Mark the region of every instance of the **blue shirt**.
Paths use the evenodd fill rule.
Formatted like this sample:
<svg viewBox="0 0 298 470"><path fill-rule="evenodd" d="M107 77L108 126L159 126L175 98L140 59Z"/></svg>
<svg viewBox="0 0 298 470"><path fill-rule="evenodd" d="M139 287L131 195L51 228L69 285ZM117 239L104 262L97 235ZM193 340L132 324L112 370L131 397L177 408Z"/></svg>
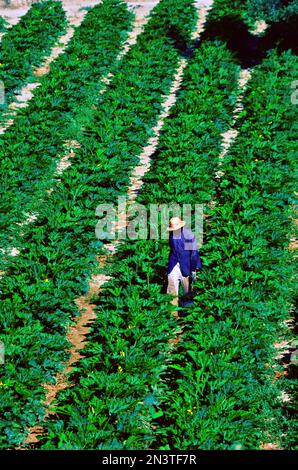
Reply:
<svg viewBox="0 0 298 470"><path fill-rule="evenodd" d="M168 267L168 275L172 270L178 262L180 265L181 272L184 277L190 276L192 271L202 268L202 264L197 247L196 240L194 234L190 230L186 228L182 228L178 233L174 235L172 231L170 234L169 241L170 249L170 253Z"/></svg>

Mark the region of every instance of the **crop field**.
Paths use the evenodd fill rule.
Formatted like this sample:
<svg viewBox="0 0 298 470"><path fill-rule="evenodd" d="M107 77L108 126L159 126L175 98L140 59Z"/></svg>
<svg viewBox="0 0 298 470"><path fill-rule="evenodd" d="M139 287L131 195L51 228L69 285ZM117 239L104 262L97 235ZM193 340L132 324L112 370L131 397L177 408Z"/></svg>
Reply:
<svg viewBox="0 0 298 470"><path fill-rule="evenodd" d="M298 4L296 0L271 9L261 0L76 1L43 0L21 9L0 8L0 135L0 449L63 450L297 450L297 337L297 281L297 146L298 74L297 42L293 31L297 30ZM121 197L132 219L135 207L149 213L153 205L168 207L188 205L203 207L200 252L203 265L193 284L194 302L186 309L174 307L167 289L168 237L150 237L152 221L143 214L136 236L107 240L96 236L101 207L117 207ZM120 231L121 221L116 217L114 226Z"/></svg>

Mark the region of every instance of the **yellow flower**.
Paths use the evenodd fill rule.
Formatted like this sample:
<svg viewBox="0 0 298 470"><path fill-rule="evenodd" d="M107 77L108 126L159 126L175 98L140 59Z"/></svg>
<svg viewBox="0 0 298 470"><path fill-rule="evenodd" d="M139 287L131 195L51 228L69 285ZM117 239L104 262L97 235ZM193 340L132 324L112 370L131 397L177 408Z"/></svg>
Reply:
<svg viewBox="0 0 298 470"><path fill-rule="evenodd" d="M125 353L126 352L122 351L120 352L120 356L125 357Z"/></svg>
<svg viewBox="0 0 298 470"><path fill-rule="evenodd" d="M193 411L190 409L186 411L189 412L187 413L193 414Z"/></svg>
<svg viewBox="0 0 298 470"><path fill-rule="evenodd" d="M121 373L122 373L123 369L121 366L118 366L118 372Z"/></svg>
<svg viewBox="0 0 298 470"><path fill-rule="evenodd" d="M44 282L48 283L49 281L49 279L47 278L43 280L45 281Z"/></svg>

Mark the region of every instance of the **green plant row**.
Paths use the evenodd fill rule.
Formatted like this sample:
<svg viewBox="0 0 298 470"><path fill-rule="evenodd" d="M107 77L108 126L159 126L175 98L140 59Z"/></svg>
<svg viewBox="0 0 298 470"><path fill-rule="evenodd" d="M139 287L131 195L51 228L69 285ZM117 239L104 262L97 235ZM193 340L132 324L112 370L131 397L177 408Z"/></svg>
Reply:
<svg viewBox="0 0 298 470"><path fill-rule="evenodd" d="M159 449L257 449L261 442L277 442L288 423L283 421L280 394L284 384L274 381L275 350L273 344L285 329L280 322L288 317L292 294L292 266L286 249L290 232L289 205L292 201L295 141L293 125L296 112L290 101L289 91L297 60L289 52L280 56L273 54L256 70L246 96L239 137L220 168L226 172L216 192L217 203L206 228L207 236L202 252L204 267L196 285L198 292L195 307L180 325L183 331L179 343L167 358L169 332L173 324L165 306L169 299L160 292L161 274L166 262L166 250L161 243L145 241L125 244L110 272L115 278L99 296L98 318L85 353L88 357L79 364L72 378L77 385L59 394L57 414L47 420L42 448L77 448L132 449L149 447ZM183 183L181 168L172 158L171 149L164 143L170 141L170 135L165 131L151 170L156 176L155 188L150 172L139 201L150 203L176 201L178 191L189 192L197 202L207 202L204 179L201 189L194 179L191 158L183 165ZM180 134L188 115L183 113L178 101L180 112L176 121ZM177 164L177 186L167 186L169 171L172 177ZM179 152L183 156L183 144L189 146L188 140L181 137ZM217 47L212 58L209 45L210 62L216 64ZM198 168L202 160L200 154L196 161ZM158 180L160 170L166 177ZM211 69L210 74L213 78L216 72ZM230 84L225 84L230 93Z"/></svg>
<svg viewBox="0 0 298 470"><path fill-rule="evenodd" d="M59 366L66 360L65 326L74 307L67 297L72 284L70 274L70 282L58 285L56 290L47 287L47 279L39 277L40 264L45 263L47 241L42 239L41 244L28 241L20 235L22 242L22 256L18 259L9 259L5 276L0 282L6 285L1 292L1 336L6 348L6 365L2 373L5 378L1 404L3 416L7 410L14 418L3 419L1 432L3 440L2 448L8 445L15 445L22 440L28 426L32 425L43 410L41 402L44 392L40 384L51 381ZM30 112L20 119L21 124L20 140L15 147L24 145L24 139L26 117L31 116L37 125L26 130L29 142L25 154L21 156L18 167L10 175L10 182L17 185L17 177L23 172L22 177L25 178L25 171L20 162L27 166L28 188L34 177L33 170L41 155L46 155L51 143L54 122L60 117L59 107L44 107L52 97L51 88L60 85L57 89L62 107L64 98L66 106L72 98L75 103L80 89L82 94L91 88L92 80L99 80L103 73L110 69L111 62L115 61L121 44L125 39L125 32L131 24L132 16L123 2L108 0L88 12L82 25L75 33L65 57L65 69L57 64L50 74L47 83L41 94L36 97L36 104L30 106ZM78 60L82 55L82 51L89 52L89 70L85 64L81 80L78 82ZM53 141L53 150L62 147L62 141L68 134L63 135L61 130L60 141ZM76 264L78 273L81 261L84 274L84 264L79 255ZM36 160L29 161L30 150L37 153ZM59 309L59 296L65 295L63 308ZM56 263L63 257L57 244ZM71 116L70 107L63 117L65 122ZM10 133L11 146L9 150L13 151L13 137ZM68 92L63 93L63 84L68 85ZM6 189L6 198L14 194ZM72 81L66 81L68 71ZM56 213L56 224L59 218L59 209ZM33 256L37 250L39 261ZM44 101L41 95L47 91ZM40 112L33 112L35 106ZM40 134L40 144L36 143ZM68 267L67 271L73 267L70 263ZM37 127L40 131L33 134ZM40 171L46 171L40 165ZM63 122L61 117L59 124Z"/></svg>
<svg viewBox="0 0 298 470"><path fill-rule="evenodd" d="M106 270L113 278L101 292L97 301L97 317L84 352L85 357L77 366L70 378L75 385L59 394L54 416L46 421L42 443L43 449L94 449L137 449L152 448L158 428L153 425L156 419L164 420L164 413L159 407L165 388L163 376L171 358L172 341L179 328L171 313L170 298L160 289L166 278L167 242L145 240L124 242ZM164 125L158 149L153 159L151 169L145 179L145 188L138 201L152 203L190 202L190 195L199 189L195 178L203 177L202 183L203 187L207 184L211 193L210 179L214 176L220 151L221 133L230 127L232 111L236 101L238 68L231 55L221 43L201 45L187 66L178 99ZM189 170L185 179L194 181L195 188L183 187L184 175ZM204 193L204 200L195 202L209 201L209 193Z"/></svg>
<svg viewBox="0 0 298 470"><path fill-rule="evenodd" d="M215 32L224 35L233 36L235 41L237 41L237 37L235 37L235 33L238 32L238 41L242 40L241 34L245 30L254 29L255 23L257 19L262 20L267 20L266 15L261 13L259 9L258 13L256 9L252 9L249 0L241 1L243 0L214 0L212 6L209 16L209 22L215 22ZM231 28L233 23L234 31L226 30L223 28ZM233 44L236 48L241 46L241 44ZM223 29L222 30L216 31L219 26Z"/></svg>
<svg viewBox="0 0 298 470"><path fill-rule="evenodd" d="M182 41L189 42L196 20L196 11L191 1L176 1L162 0L155 9L149 22L137 43L121 61L116 74L106 92L93 111L92 120L85 128L80 140L82 147L76 151L71 167L61 175L60 181L51 195L46 194L36 207L32 204L32 210L38 208L39 218L34 224L23 227L17 244L22 254L6 265L6 275L1 281L3 315L1 337L6 346L6 361L1 379L3 383L1 433L1 448L19 444L26 434L26 427L41 421L44 411L41 400L44 395L43 383L53 381L53 377L66 357L65 327L78 312L75 300L79 295L87 292L89 279L96 264L96 255L102 245L95 237L95 210L98 203L114 202L119 194L126 193L130 167L138 161L138 156L152 133L152 127L156 124L164 98L169 92L181 53ZM170 34L176 23L184 27L179 46Z"/></svg>
<svg viewBox="0 0 298 470"><path fill-rule="evenodd" d="M245 1L235 0L228 1L222 0L214 0L212 9L209 16L209 20L203 37L210 39L218 38L225 41L230 49L233 50L245 67L252 67L261 62L266 57L267 52L276 48L281 52L290 49L297 55L297 41L295 36L295 32L298 27L298 0L290 0L286 2L279 0L249 0ZM265 32L259 35L253 35L251 31L255 30L257 20L265 21L267 25Z"/></svg>
<svg viewBox="0 0 298 470"><path fill-rule="evenodd" d="M287 20L290 16L298 14L298 1L296 0L282 1L284 0L247 0L247 13L252 17L257 19L261 19L272 22L282 21Z"/></svg>
<svg viewBox="0 0 298 470"><path fill-rule="evenodd" d="M244 99L244 108L239 125L239 136L224 160L221 168L224 174L217 189L216 204L206 225L206 236L202 254L205 267L196 284L198 291L194 309L185 320L182 338L172 356L172 362L164 378L168 386L159 409L164 416L154 423L157 429L155 447L185 449L258 449L261 443L277 443L283 447L282 434L289 425L282 412L281 393L286 384L273 378L276 365L274 342L289 334L283 321L288 318L293 298L293 278L294 268L287 248L291 231L291 207L293 203L297 146L295 139L295 121L297 110L290 100L290 88L297 66L297 58L288 51L279 56L275 51L255 70ZM189 189L193 185L189 179Z"/></svg>
<svg viewBox="0 0 298 470"><path fill-rule="evenodd" d="M180 100L171 112L171 119L166 121L158 148L151 163L150 172L145 175L146 190L142 191L139 200L142 204L146 204L160 201L167 204L203 204L208 203L214 198L214 180L221 148L221 140L220 136L230 128L233 122L233 112L236 102L238 90L237 83L240 69L230 52L223 43L205 41L195 53L195 57L185 71L182 89L179 93ZM189 185L189 178L184 176L184 171L188 172L192 180L192 186ZM221 62L225 63L225 67L221 66ZM215 55L218 48L218 57Z"/></svg>
<svg viewBox="0 0 298 470"><path fill-rule="evenodd" d="M0 47L0 80L3 82L5 90L5 103L3 107L1 104L1 114L5 110L9 103L13 100L14 94L19 88L30 80L33 76L33 67L41 65L43 60L60 37L65 31L67 23L65 13L60 2L49 0L41 3L32 5L26 14L22 17L17 25L9 29L2 39Z"/></svg>
<svg viewBox="0 0 298 470"><path fill-rule="evenodd" d="M51 66L51 71L41 79L41 83L27 109L20 110L14 121L14 126L8 129L1 139L0 157L1 193L7 196L0 201L0 247L13 246L13 234L20 229L16 224L25 220L33 198L37 200L43 196L44 191L52 186L58 160L65 152L65 140L80 140L82 129L89 116L103 86L101 78L113 68L120 49L127 37L127 30L131 27L133 16L124 2L116 0L106 0L89 11L68 45L66 50Z"/></svg>
<svg viewBox="0 0 298 470"><path fill-rule="evenodd" d="M7 21L2 17L0 17L0 31L1 33L5 32L5 31L7 27Z"/></svg>

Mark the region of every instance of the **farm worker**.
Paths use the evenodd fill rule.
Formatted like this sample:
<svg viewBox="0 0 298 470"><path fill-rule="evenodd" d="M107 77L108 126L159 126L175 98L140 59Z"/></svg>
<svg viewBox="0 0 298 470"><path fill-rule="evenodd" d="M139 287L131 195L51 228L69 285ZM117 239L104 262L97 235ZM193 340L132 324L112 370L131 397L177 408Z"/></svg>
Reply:
<svg viewBox="0 0 298 470"><path fill-rule="evenodd" d="M190 287L190 277L195 280L197 270L202 268L202 265L197 247L197 243L194 235L192 231L185 227L185 222L178 217L174 217L170 220L170 224L167 229L170 233L169 238L170 252L168 266L168 284L167 293L174 295L173 304L178 306L179 283L181 282L184 294L189 293Z"/></svg>

